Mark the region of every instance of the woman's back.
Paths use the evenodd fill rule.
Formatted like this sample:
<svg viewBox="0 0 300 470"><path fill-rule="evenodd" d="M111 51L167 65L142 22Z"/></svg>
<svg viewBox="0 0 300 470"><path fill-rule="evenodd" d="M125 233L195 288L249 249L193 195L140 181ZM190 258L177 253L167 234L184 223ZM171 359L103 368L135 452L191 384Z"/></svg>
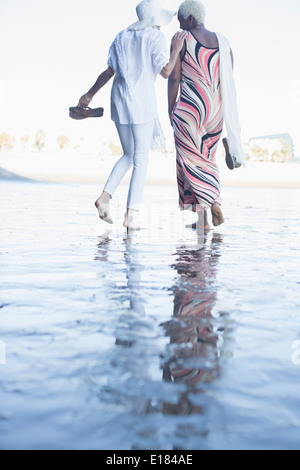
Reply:
<svg viewBox="0 0 300 470"><path fill-rule="evenodd" d="M201 101L210 102L221 101L220 90L220 56L219 52L218 41L217 42L217 47L215 41L210 41L210 45L214 44L214 48L209 46L207 41L205 46L192 32L188 32L185 43L185 47L182 59L182 88L189 96L191 93L191 82L193 82L194 87L197 91L196 97L197 101L201 96Z"/></svg>
<svg viewBox="0 0 300 470"><path fill-rule="evenodd" d="M136 82L143 73L159 73L162 67L158 62L163 54L163 63L167 58L167 48L165 38L162 32L155 28L147 28L147 29L135 31L131 30L123 30L117 35L111 47L109 55L112 61L113 67L116 73L120 73L126 79Z"/></svg>
<svg viewBox="0 0 300 470"><path fill-rule="evenodd" d="M198 27L200 28L194 28L194 29L190 31L193 35L200 43L209 48L216 48L219 46L218 41L216 34L210 31L203 27Z"/></svg>
<svg viewBox="0 0 300 470"><path fill-rule="evenodd" d="M156 28L147 28L147 29L135 31L127 30L121 31L116 37L110 49L108 64L116 73L112 92L112 96L114 105L112 109L112 117L114 121L126 124L136 123L143 123L155 119L157 115L155 90L154 83L157 75L168 61L167 47L164 34Z"/></svg>

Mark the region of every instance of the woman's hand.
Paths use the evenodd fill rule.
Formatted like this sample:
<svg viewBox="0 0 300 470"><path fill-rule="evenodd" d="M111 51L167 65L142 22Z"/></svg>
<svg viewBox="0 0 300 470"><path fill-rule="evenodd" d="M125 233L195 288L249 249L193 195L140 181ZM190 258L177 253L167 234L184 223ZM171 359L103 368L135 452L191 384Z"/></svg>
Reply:
<svg viewBox="0 0 300 470"><path fill-rule="evenodd" d="M91 102L94 97L103 86L113 77L115 73L113 69L109 66L98 78L96 82L91 89L80 98L78 105L79 108L84 108L89 107L89 106Z"/></svg>
<svg viewBox="0 0 300 470"><path fill-rule="evenodd" d="M79 108L84 108L89 107L90 103L92 100L92 96L87 93L80 98L78 105Z"/></svg>
<svg viewBox="0 0 300 470"><path fill-rule="evenodd" d="M178 52L180 52L183 47L184 41L186 37L186 32L184 31L179 31L173 36L172 41L172 50L174 50Z"/></svg>
<svg viewBox="0 0 300 470"><path fill-rule="evenodd" d="M161 72L161 76L166 79L170 77L171 73L172 73L180 54L181 49L182 50L184 42L186 36L186 32L182 31L176 33L172 39L171 48L171 54L170 59L168 64L164 66Z"/></svg>
<svg viewBox="0 0 300 470"><path fill-rule="evenodd" d="M175 105L174 108L171 110L169 110L169 118L171 126L173 127L173 121L175 109Z"/></svg>

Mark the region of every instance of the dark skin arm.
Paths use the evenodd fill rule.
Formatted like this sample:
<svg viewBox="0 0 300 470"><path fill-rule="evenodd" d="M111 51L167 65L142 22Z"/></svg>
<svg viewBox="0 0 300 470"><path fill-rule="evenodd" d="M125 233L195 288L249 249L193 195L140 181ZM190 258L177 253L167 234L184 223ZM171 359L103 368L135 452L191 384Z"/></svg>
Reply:
<svg viewBox="0 0 300 470"><path fill-rule="evenodd" d="M100 74L100 75L95 83L87 93L80 98L78 105L78 107L83 108L88 107L90 103L93 98L103 86L105 86L109 81L115 74L114 70L110 67L108 67L104 72Z"/></svg>
<svg viewBox="0 0 300 470"><path fill-rule="evenodd" d="M177 99L181 78L181 60L180 55L179 55L172 73L171 74L168 81L168 109L170 120L171 122L171 116Z"/></svg>
<svg viewBox="0 0 300 470"><path fill-rule="evenodd" d="M177 63L179 56L179 54L182 48L184 39L185 37L185 32L181 31L182 32L177 32L174 36L172 40L172 44L170 58L169 62L162 70L160 74L163 78L168 79L172 73L174 68Z"/></svg>

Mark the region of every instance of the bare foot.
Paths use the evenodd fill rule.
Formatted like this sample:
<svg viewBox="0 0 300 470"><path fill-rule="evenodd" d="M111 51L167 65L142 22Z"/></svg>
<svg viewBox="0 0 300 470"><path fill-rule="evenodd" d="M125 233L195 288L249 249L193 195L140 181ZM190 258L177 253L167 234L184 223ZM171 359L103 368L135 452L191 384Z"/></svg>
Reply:
<svg viewBox="0 0 300 470"><path fill-rule="evenodd" d="M101 196L95 203L95 205L98 211L100 219L108 223L109 224L113 224L113 221L110 214L109 204L110 200L110 196L109 194L104 192Z"/></svg>
<svg viewBox="0 0 300 470"><path fill-rule="evenodd" d="M221 209L220 205L217 203L215 203L211 208L213 223L214 226L218 226L224 223L224 218Z"/></svg>
<svg viewBox="0 0 300 470"><path fill-rule="evenodd" d="M134 211L131 209L127 209L127 211L125 214L123 226L129 231L140 230L140 227L135 224L134 221Z"/></svg>
<svg viewBox="0 0 300 470"><path fill-rule="evenodd" d="M188 228L196 230L197 228L197 222L192 224L186 225L186 228ZM208 224L204 224L204 230L205 232L209 232L211 229L210 225L207 223Z"/></svg>
<svg viewBox="0 0 300 470"><path fill-rule="evenodd" d="M211 228L208 222L207 216L207 212L205 209L204 214L204 232L206 233L210 231L211 229ZM198 222L196 222L192 224L186 225L186 228L194 229L195 230L197 229L197 225L199 221L198 219ZM199 218L199 215L198 216Z"/></svg>

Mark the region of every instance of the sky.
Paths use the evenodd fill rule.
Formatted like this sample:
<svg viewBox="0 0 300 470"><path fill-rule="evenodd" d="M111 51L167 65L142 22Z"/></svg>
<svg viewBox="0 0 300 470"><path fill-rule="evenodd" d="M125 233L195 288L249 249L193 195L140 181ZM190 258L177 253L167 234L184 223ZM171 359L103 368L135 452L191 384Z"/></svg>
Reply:
<svg viewBox="0 0 300 470"><path fill-rule="evenodd" d="M45 131L48 142L55 142L58 135L68 135L72 143L83 137L95 148L99 143L110 139L118 143L118 137L110 117L110 83L99 92L92 103L93 107L103 106L105 110L104 118L76 121L69 119L68 108L76 105L79 99L94 83L100 73L106 69L108 49L116 34L136 20L135 8L138 0L114 0L107 2L96 0L0 0L0 133L4 131L14 134L18 138L25 135L33 136L41 129ZM235 76L243 141L252 137L287 132L293 137L296 148L296 154L300 157L300 61L299 56L300 34L300 0L203 0L207 11L206 26L209 30L222 32L229 40L235 57ZM167 116L167 81L158 76L157 90L159 114L167 139L173 139ZM163 29L168 43L180 26L175 18L173 23ZM164 7L177 10L181 0L161 0Z"/></svg>

